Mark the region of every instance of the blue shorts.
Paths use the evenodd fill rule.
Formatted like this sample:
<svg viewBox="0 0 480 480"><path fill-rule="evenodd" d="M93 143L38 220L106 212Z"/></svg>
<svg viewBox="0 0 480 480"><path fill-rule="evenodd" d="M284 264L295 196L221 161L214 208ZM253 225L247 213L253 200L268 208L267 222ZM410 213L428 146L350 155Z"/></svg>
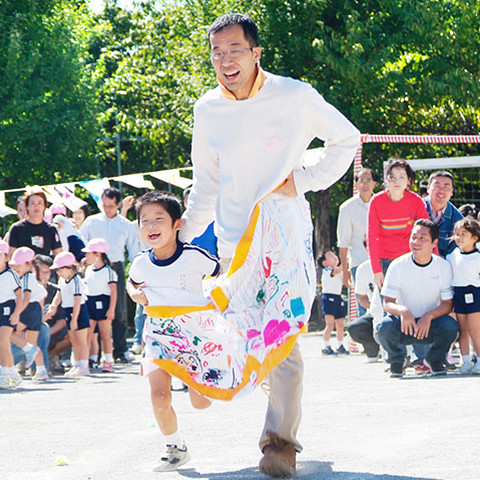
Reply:
<svg viewBox="0 0 480 480"><path fill-rule="evenodd" d="M39 302L33 302L28 304L24 311L20 314L20 322L27 326L27 330L35 331L39 331L42 323L42 309Z"/></svg>
<svg viewBox="0 0 480 480"><path fill-rule="evenodd" d="M345 309L345 303L340 295L334 294L322 294L322 309L324 315L332 315L336 319L344 318L346 314Z"/></svg>
<svg viewBox="0 0 480 480"><path fill-rule="evenodd" d="M80 310L77 323L78 325L77 330L88 329L90 326L90 321L88 311L86 304L82 304ZM70 331L70 324L73 311L73 307L64 308L65 318L67 322L67 326Z"/></svg>
<svg viewBox="0 0 480 480"><path fill-rule="evenodd" d="M465 287L460 287L454 286L454 296L453 300L454 304L454 309L455 313L466 314L480 312L480 287L470 285Z"/></svg>
<svg viewBox="0 0 480 480"><path fill-rule="evenodd" d="M87 304L89 315L91 320L97 321L106 319L106 314L109 308L110 304L110 295L98 295L96 296L88 296L86 304Z"/></svg>
<svg viewBox="0 0 480 480"><path fill-rule="evenodd" d="M8 301L1 304L0 305L0 326L8 326L12 328L16 328L10 323L10 317L13 312L15 308L16 303L13 299Z"/></svg>

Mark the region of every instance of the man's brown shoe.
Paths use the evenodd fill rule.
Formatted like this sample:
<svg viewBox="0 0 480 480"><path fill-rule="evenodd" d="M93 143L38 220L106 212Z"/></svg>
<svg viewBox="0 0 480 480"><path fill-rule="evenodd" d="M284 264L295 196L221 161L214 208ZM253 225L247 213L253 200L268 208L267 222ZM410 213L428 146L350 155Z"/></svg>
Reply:
<svg viewBox="0 0 480 480"><path fill-rule="evenodd" d="M264 455L260 462L259 467L260 472L266 475L277 478L287 478L296 475L296 452L293 446L272 433L269 433L270 438L269 443L263 448L262 452Z"/></svg>

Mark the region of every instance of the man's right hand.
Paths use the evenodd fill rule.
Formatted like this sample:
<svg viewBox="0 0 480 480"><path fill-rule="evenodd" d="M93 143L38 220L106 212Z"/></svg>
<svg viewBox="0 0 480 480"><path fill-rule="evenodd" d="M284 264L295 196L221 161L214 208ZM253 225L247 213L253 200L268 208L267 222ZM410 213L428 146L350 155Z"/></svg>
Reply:
<svg viewBox="0 0 480 480"><path fill-rule="evenodd" d="M352 284L352 278L351 271L347 268L349 267L344 267L343 270L343 283L345 287L349 288Z"/></svg>
<svg viewBox="0 0 480 480"><path fill-rule="evenodd" d="M384 282L384 276L383 272L379 272L375 274L374 275L374 282L378 287L381 290L382 287Z"/></svg>
<svg viewBox="0 0 480 480"><path fill-rule="evenodd" d="M401 315L401 330L404 334L413 336L417 328L417 325L414 317L410 311L407 311Z"/></svg>

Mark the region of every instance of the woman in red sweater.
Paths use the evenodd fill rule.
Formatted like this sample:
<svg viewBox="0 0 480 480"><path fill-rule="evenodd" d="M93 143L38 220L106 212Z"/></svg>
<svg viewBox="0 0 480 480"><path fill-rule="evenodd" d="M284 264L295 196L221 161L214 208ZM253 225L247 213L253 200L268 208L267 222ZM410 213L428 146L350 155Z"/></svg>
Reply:
<svg viewBox="0 0 480 480"><path fill-rule="evenodd" d="M419 195L410 191L414 183L415 175L412 168L404 159L390 159L386 165L384 171L386 190L373 196L369 204L367 231L367 247L376 285L381 288L387 268L391 261L401 255L409 252L409 239L414 222L420 218L429 219L425 204Z"/></svg>

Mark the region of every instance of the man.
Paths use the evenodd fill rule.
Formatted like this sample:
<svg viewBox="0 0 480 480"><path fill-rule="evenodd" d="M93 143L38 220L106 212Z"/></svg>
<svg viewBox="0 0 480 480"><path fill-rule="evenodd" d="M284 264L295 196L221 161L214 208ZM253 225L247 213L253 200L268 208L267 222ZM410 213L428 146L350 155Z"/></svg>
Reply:
<svg viewBox="0 0 480 480"><path fill-rule="evenodd" d="M15 223L11 227L8 233L9 258L16 248L23 247L29 247L37 254L50 255L54 256L62 251L61 243L58 232L55 226L43 220L47 202L46 197L43 191L39 188L34 188L25 193L24 197L25 207L27 211L26 218Z"/></svg>
<svg viewBox="0 0 480 480"><path fill-rule="evenodd" d="M378 338L388 355L387 361L390 365L392 377L402 377L404 373L405 350L404 345L431 345L426 355L425 360L433 375L446 375L444 363L448 351L458 332L458 323L448 315L451 311L453 304L452 271L448 262L433 253L439 239L439 229L433 221L425 219L415 221L410 238L410 253L405 254L392 261L387 271L382 291L384 298L384 309L388 314L377 327Z"/></svg>
<svg viewBox="0 0 480 480"><path fill-rule="evenodd" d="M240 14L229 14L217 18L209 30L211 60L220 86L208 92L196 103L192 151L192 161L194 168L194 181L187 210L184 215L184 226L180 232L181 240L188 241L201 234L214 219L222 270L226 271L237 244L244 232L255 204L273 190L291 197L303 195L306 191L327 188L346 172L359 144L359 132L343 115L330 105L310 86L301 82L264 72L259 65L262 50L259 46L256 25L250 17ZM269 374L270 395L265 425L260 441L260 447L264 455L260 463L260 470L269 476L283 477L295 474L295 453L303 450L296 436L301 417L300 404L301 400L303 365L299 347L295 344L289 356ZM323 138L326 147L310 165L302 165L301 157L314 137Z"/></svg>
<svg viewBox="0 0 480 480"><path fill-rule="evenodd" d="M43 315L43 322L48 324L51 334L48 349L49 368L52 373L63 374L64 368L60 361L59 355L66 350L71 348L71 343L68 334L67 324L62 306L58 305L55 315ZM44 301L44 313L47 312L50 305L59 289L57 285L50 282L52 272L51 267L53 262L50 257L42 255L36 255L34 261L38 282L46 289L47 295Z"/></svg>
<svg viewBox="0 0 480 480"><path fill-rule="evenodd" d="M356 318L353 322L349 324L347 330L353 340L363 345L365 354L367 355L368 363L372 363L378 361L379 350L379 346L374 338L373 331L373 324L374 318L370 311L371 302L375 285L370 261L367 259L358 266L355 277L355 291L359 304L364 308L366 313Z"/></svg>
<svg viewBox="0 0 480 480"><path fill-rule="evenodd" d="M113 351L114 358L116 363L128 363L125 353L127 349L126 337L127 329L126 304L125 281L125 249L127 249L130 263L139 251L138 242L134 227L130 221L119 213L122 198L120 190L114 188L107 188L102 195L103 212L87 217L81 227L80 232L87 242L94 238L104 238L110 246L108 254L112 267L119 277L117 285L118 293L114 319L112 323Z"/></svg>
<svg viewBox="0 0 480 480"><path fill-rule="evenodd" d="M452 174L446 171L436 171L430 175L428 182L428 196L424 199L429 216L439 227L439 238L438 247L440 256L444 258L457 247L456 242L452 239L455 222L464 218L457 208L449 201L453 194L454 190L454 180Z"/></svg>
<svg viewBox="0 0 480 480"><path fill-rule="evenodd" d="M371 169L363 168L354 174L354 181L359 193L340 205L337 227L337 234L341 265L343 270L343 281L345 286L349 287L355 280L355 274L358 265L368 259L368 255L365 244L368 210L369 203L376 185L374 173ZM359 301L357 296L358 315L361 316L365 314L366 310Z"/></svg>

